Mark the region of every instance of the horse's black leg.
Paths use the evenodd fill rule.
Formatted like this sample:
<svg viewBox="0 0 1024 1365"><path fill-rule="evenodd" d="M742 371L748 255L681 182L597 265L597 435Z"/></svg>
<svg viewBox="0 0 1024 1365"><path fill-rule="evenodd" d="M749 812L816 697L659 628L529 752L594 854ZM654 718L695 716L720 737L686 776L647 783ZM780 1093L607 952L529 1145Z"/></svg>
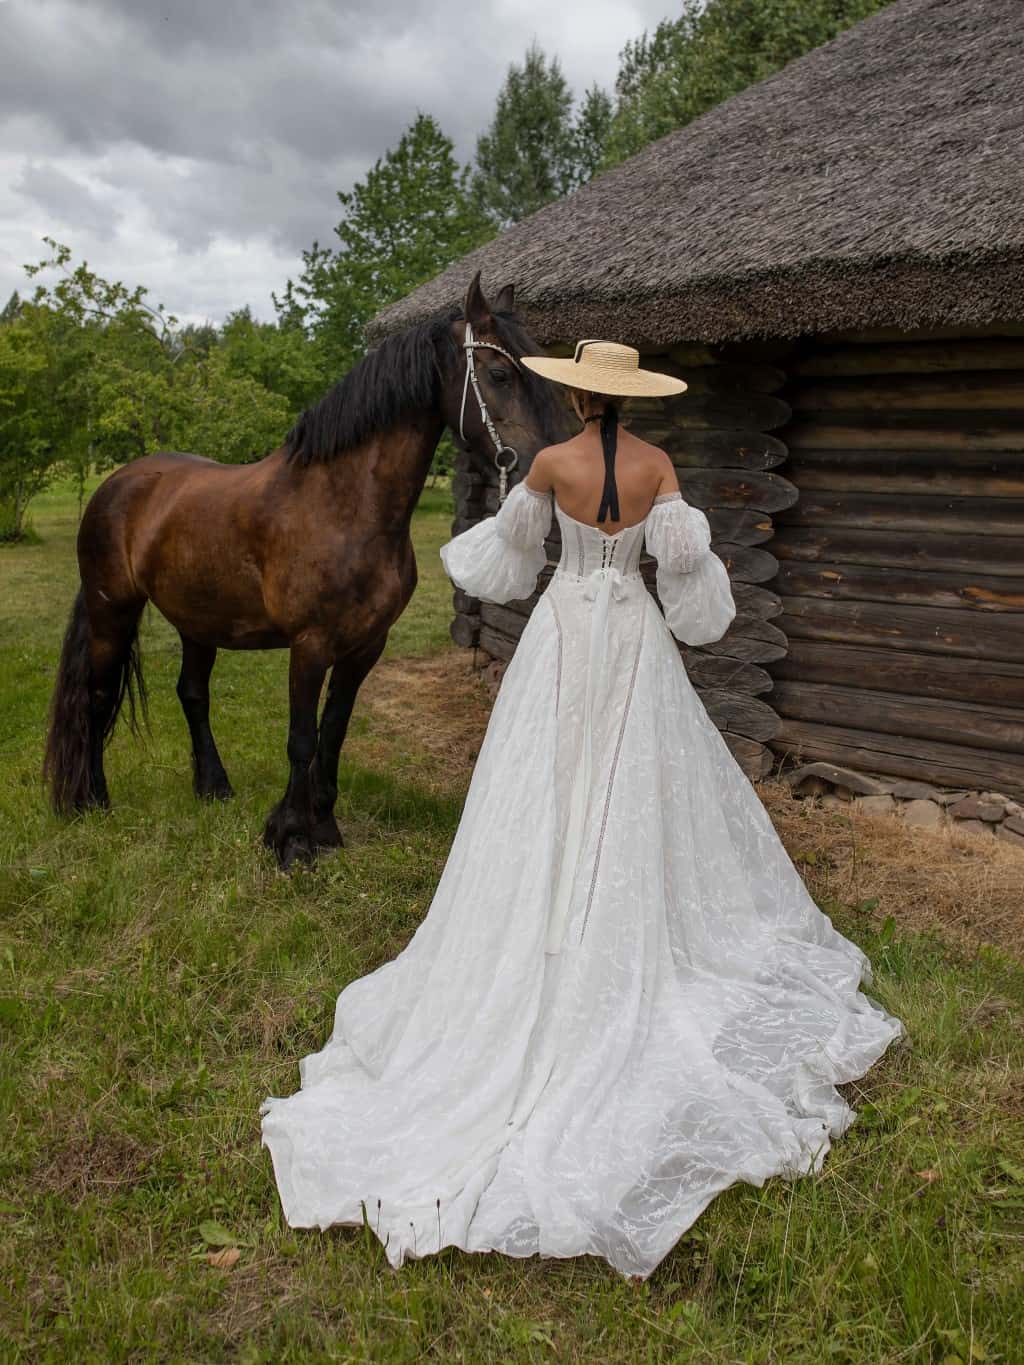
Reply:
<svg viewBox="0 0 1024 1365"><path fill-rule="evenodd" d="M310 863L315 860L315 847L313 839L313 766L317 745L317 708L327 666L324 656L313 645L293 645L290 656L289 682L290 708L288 748L290 775L285 795L268 817L263 836L265 845L274 850L281 866L287 871L296 861Z"/></svg>
<svg viewBox="0 0 1024 1365"><path fill-rule="evenodd" d="M117 607L111 606L92 620L89 648L89 797L81 804L108 807L110 803L104 768L104 746L134 673L140 678L136 642L138 623L142 609L142 603L130 603Z"/></svg>
<svg viewBox="0 0 1024 1365"><path fill-rule="evenodd" d="M343 846L343 838L334 816L334 809L337 797L337 782L339 758L358 691L362 683L382 652L386 639L386 633L369 650L355 657L345 658L334 665L320 723L320 730L314 769L314 842L316 847L327 849Z"/></svg>
<svg viewBox="0 0 1024 1365"><path fill-rule="evenodd" d="M177 692L189 729L192 743L193 787L197 797L209 799L226 799L234 795L215 743L209 722L209 681L217 656L216 648L200 644L182 635L182 664L177 685Z"/></svg>

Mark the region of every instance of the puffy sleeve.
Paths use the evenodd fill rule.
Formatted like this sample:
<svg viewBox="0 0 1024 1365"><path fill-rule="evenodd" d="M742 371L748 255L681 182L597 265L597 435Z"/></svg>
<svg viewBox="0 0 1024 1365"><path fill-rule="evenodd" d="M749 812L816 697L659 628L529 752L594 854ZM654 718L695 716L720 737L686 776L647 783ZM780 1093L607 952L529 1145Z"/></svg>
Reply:
<svg viewBox="0 0 1024 1365"><path fill-rule="evenodd" d="M534 592L538 576L547 560L543 542L550 528L552 513L551 493L537 493L522 482L513 487L496 515L486 518L442 546L440 553L446 571L454 583L470 595L495 604L527 598Z"/></svg>
<svg viewBox="0 0 1024 1365"><path fill-rule="evenodd" d="M727 568L710 548L710 528L705 513L687 504L677 492L659 497L648 515L645 536L648 550L657 560L657 588L668 626L679 640L694 646L715 642L723 636L736 614Z"/></svg>

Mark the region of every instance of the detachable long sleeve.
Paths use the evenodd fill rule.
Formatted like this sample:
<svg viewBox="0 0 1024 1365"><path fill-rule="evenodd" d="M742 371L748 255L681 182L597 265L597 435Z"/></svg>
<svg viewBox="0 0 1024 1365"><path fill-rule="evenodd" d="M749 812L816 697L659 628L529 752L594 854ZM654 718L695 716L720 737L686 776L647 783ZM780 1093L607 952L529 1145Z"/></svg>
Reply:
<svg viewBox="0 0 1024 1365"><path fill-rule="evenodd" d="M440 552L443 564L450 578L469 595L494 603L501 603L527 598L533 593L539 574L546 564L544 540L550 528L552 513L552 494L536 492L520 482L512 489L496 515L485 519L443 545Z"/></svg>
<svg viewBox="0 0 1024 1365"><path fill-rule="evenodd" d="M727 568L710 548L710 528L705 513L686 503L680 494L667 494L657 499L647 519L645 537L648 550L657 560L657 588L667 623L677 639L694 646L715 642L723 636L736 614Z"/></svg>

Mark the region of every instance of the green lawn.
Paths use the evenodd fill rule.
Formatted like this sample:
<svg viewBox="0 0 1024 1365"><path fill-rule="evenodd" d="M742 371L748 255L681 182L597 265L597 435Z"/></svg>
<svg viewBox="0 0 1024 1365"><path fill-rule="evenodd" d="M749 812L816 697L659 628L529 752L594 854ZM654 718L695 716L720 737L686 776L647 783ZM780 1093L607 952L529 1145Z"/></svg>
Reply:
<svg viewBox="0 0 1024 1365"><path fill-rule="evenodd" d="M820 1178L733 1189L717 1200L646 1285L629 1284L600 1261L519 1262L449 1253L392 1273L372 1238L356 1230L293 1233L281 1221L268 1158L258 1145L258 1102L296 1087L296 1060L325 1041L338 989L400 949L426 909L458 816L459 794L411 784L409 763L374 741L372 708L359 713L355 752L381 755L374 771L346 761L339 809L349 848L313 872L281 877L255 838L285 779L285 655L223 655L214 676L214 725L239 797L228 805L200 806L192 800L185 727L174 696L176 637L152 612L142 642L152 702L152 737L137 741L118 731L108 757L114 812L62 825L46 811L38 780L43 724L61 634L74 591L75 499L66 487L39 499L32 510L40 544L0 550L0 759L0 1024L3 1034L0 1236L0 1359L34 1361L590 1360L595 1361L1023 1361L1020 1315L1024 1299L1024 970L990 950L966 956L845 903L826 907L876 962L875 995L907 1023L912 1045L894 1050L854 1093L863 1117L834 1150ZM394 656L445 650L449 591L436 555L450 521L446 493L427 492L415 524L422 585L388 646ZM220 1230L241 1255L231 1270L209 1265Z"/></svg>

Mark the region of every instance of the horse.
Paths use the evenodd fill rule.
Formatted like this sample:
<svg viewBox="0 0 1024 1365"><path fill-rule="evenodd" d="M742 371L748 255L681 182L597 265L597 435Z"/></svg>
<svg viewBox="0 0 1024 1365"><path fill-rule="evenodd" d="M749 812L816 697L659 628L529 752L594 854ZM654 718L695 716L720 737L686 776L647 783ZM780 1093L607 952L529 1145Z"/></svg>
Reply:
<svg viewBox="0 0 1024 1365"><path fill-rule="evenodd" d="M540 350L515 315L513 289L507 285L490 305L476 275L462 305L385 339L298 419L281 446L259 461L233 466L191 454L164 451L140 458L114 471L94 493L82 518L77 545L81 582L62 646L49 720L44 769L53 808L62 816L110 805L103 751L126 699L134 731L137 704L146 712L137 627L146 601L152 602L181 635L182 659L177 691L191 737L194 792L202 799L229 798L233 792L210 727L210 679L219 649L289 649L289 776L285 793L267 817L262 840L286 870L345 843L334 814L340 753L358 691L413 593L417 578L410 521L445 426L454 431L471 463L493 482L494 465L521 478L537 450L561 437L561 414L552 389L517 361ZM326 697L318 719L321 692L329 673Z"/></svg>

